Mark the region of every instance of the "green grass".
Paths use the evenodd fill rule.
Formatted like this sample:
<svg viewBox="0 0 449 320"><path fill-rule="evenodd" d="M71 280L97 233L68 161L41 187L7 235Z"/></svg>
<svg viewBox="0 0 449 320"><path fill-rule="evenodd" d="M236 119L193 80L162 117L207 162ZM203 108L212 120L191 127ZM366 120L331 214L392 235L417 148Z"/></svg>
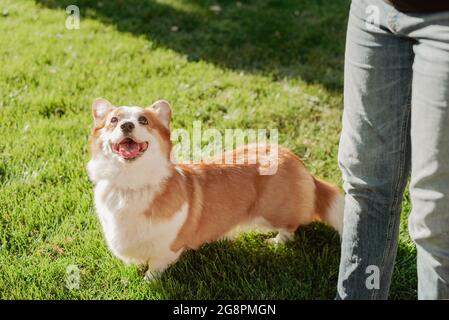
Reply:
<svg viewBox="0 0 449 320"><path fill-rule="evenodd" d="M174 128L192 128L192 120L202 120L203 127L226 128L279 128L280 141L301 156L312 173L336 183L341 183L336 159L342 107L342 80L345 27L349 1L283 0L210 1L206 0L115 0L101 1L3 0L0 4L0 133L0 299L212 299L237 298L262 299L332 299L335 293L339 256L339 239L335 232L323 225L314 224L300 229L292 243L276 248L263 242L270 235L253 233L239 237L236 241L219 242L188 252L155 283L148 284L142 280L142 270L123 264L108 252L93 207L92 187L86 175L87 141L91 124L90 105L95 96L103 96L117 104L148 105L160 97L171 101L174 109ZM406 219L411 206L406 198L401 229L401 238L390 298L403 299L416 298L415 249L407 234ZM76 3L81 9L81 30L65 29L65 6ZM65 289L66 268L73 264L80 268L80 290ZM223 10L213 13L208 7L218 3Z"/></svg>

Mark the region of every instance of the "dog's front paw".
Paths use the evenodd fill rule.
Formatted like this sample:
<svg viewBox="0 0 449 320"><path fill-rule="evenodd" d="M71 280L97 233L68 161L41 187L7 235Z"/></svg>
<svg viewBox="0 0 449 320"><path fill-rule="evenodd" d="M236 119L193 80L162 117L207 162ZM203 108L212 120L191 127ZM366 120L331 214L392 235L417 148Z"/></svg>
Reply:
<svg viewBox="0 0 449 320"><path fill-rule="evenodd" d="M293 240L294 236L294 234L292 233L286 232L280 231L277 236L266 240L268 244L275 245L285 244L286 243Z"/></svg>
<svg viewBox="0 0 449 320"><path fill-rule="evenodd" d="M270 238L266 240L267 243L271 245L275 245L276 246L283 243L282 240L281 240L276 236L277 237Z"/></svg>
<svg viewBox="0 0 449 320"><path fill-rule="evenodd" d="M156 280L160 278L162 274L162 272L157 271L148 269L145 274L144 279L147 282L151 282Z"/></svg>

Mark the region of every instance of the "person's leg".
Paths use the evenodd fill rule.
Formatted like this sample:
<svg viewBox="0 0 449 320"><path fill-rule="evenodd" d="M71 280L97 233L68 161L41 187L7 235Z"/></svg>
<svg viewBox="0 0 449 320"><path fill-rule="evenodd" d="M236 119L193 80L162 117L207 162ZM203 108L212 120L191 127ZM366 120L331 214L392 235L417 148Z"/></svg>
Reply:
<svg viewBox="0 0 449 320"><path fill-rule="evenodd" d="M396 255L402 199L408 176L410 164L410 140L409 132L410 98L413 60L412 41L394 34L389 30L398 11L380 0L357 0L352 2L346 42L343 125L339 150L339 164L343 174L345 197L345 211L338 285L337 299L386 299L388 295L392 272ZM374 12L378 7L380 27L367 25L368 14Z"/></svg>
<svg viewBox="0 0 449 320"><path fill-rule="evenodd" d="M418 298L423 299L449 299L449 12L445 12L411 17L408 21L411 30L405 28L404 32L418 41L414 46L415 60L413 67L411 131L412 155L412 168L410 188L412 211L409 221L409 228L411 236L417 245L418 275Z"/></svg>

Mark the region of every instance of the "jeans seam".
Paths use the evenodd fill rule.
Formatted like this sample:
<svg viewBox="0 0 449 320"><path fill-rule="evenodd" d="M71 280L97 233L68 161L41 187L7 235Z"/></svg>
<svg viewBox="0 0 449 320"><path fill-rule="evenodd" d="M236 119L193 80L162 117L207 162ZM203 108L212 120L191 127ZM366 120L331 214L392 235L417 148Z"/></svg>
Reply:
<svg viewBox="0 0 449 320"><path fill-rule="evenodd" d="M412 82L410 80L409 84L408 97L407 97L405 117L403 116L401 127L400 148L400 152L399 163L397 166L399 170L398 174L396 176L396 182L392 191L394 197L389 209L390 216L389 217L389 222L387 230L387 239L386 250L384 252L381 263L381 276L383 275L383 271L386 263L387 253L391 252L392 240L392 227L395 227L400 219L396 219L395 216L397 207L402 204L402 196L399 202L398 190L402 183L405 174L409 174L404 172L406 160L407 140L407 133L408 123L410 118L411 90L411 86ZM372 298L376 298L380 290L373 290Z"/></svg>

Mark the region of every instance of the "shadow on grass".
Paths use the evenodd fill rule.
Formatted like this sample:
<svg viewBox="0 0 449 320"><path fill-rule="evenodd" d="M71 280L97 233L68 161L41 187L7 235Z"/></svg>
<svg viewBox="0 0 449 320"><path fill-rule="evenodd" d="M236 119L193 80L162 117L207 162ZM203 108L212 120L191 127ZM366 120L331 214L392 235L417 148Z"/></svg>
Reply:
<svg viewBox="0 0 449 320"><path fill-rule="evenodd" d="M71 4L79 5L82 19L86 17L96 19L104 23L113 25L120 31L146 37L158 46L172 49L184 55L191 61L203 60L228 69L270 75L274 79L285 78L299 78L309 83L318 83L331 90L342 90L343 59L344 43L349 0L326 1L322 0L243 0L239 1L213 0L189 0L177 1L178 7L170 1L134 0L112 0L104 1L82 0L36 0L42 5L52 8L64 9Z"/></svg>
<svg viewBox="0 0 449 320"><path fill-rule="evenodd" d="M181 260L166 271L161 279L151 287L156 290L166 299L335 299L340 253L340 242L338 234L329 227L316 223L299 229L293 242L279 247L266 244L264 240L269 238L269 234L247 234L235 241L223 241L207 245L197 251L188 251L182 256ZM390 295L391 299L416 299L416 283L412 267L415 254L401 245Z"/></svg>
<svg viewBox="0 0 449 320"><path fill-rule="evenodd" d="M316 223L298 230L295 240L279 247L267 244L265 240L270 238L270 234L263 234L255 233L243 235L235 241L222 241L206 245L197 251L189 251L184 254L179 262L169 268L160 280L154 284L156 289L160 292L165 299L329 299L334 297L338 272L339 248L339 242L338 235L327 227Z"/></svg>

